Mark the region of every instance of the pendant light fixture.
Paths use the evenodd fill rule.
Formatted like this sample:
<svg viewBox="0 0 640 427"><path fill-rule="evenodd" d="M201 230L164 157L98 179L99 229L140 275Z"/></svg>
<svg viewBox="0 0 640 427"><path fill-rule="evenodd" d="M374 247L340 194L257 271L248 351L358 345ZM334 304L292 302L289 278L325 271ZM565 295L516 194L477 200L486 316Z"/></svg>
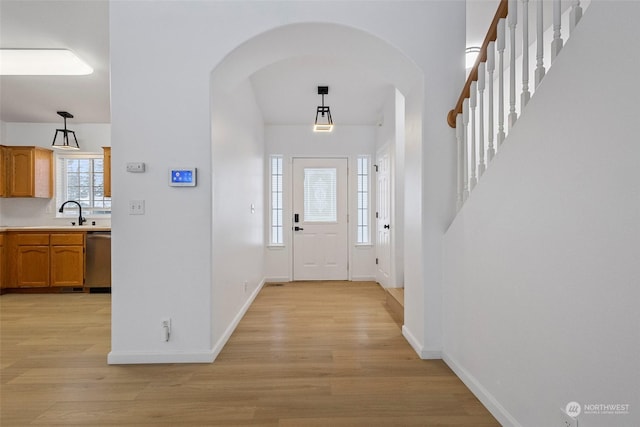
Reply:
<svg viewBox="0 0 640 427"><path fill-rule="evenodd" d="M331 132L333 128L333 123L329 106L324 106L324 95L328 95L328 86L318 86L318 95L322 95L322 105L317 107L316 116L314 126L314 132Z"/></svg>
<svg viewBox="0 0 640 427"><path fill-rule="evenodd" d="M66 122L67 118L73 118L74 116L68 112L64 111L58 111L57 114L64 118L64 129L57 129L54 138L52 145L53 148L68 150L79 150L78 142L74 131L68 130ZM69 134L73 135L73 141L70 142ZM59 140L58 136L61 132L62 136Z"/></svg>

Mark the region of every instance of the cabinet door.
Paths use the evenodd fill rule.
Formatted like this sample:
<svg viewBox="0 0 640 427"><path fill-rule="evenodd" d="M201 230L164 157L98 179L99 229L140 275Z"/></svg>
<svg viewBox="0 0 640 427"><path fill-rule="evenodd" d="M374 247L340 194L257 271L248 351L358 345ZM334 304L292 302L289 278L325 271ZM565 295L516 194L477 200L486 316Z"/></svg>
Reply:
<svg viewBox="0 0 640 427"><path fill-rule="evenodd" d="M0 145L0 197L7 197L7 162L6 158L7 154L7 148Z"/></svg>
<svg viewBox="0 0 640 427"><path fill-rule="evenodd" d="M7 162L8 160L8 197L32 197L35 189L34 160L34 150L29 147L24 148L12 147L8 150Z"/></svg>
<svg viewBox="0 0 640 427"><path fill-rule="evenodd" d="M6 148L7 152L6 160L7 172L7 184L6 197L34 197L51 198L53 193L53 154L51 150L35 147L23 147L11 146Z"/></svg>
<svg viewBox="0 0 640 427"><path fill-rule="evenodd" d="M49 287L49 246L18 246L16 252L16 286L21 287Z"/></svg>
<svg viewBox="0 0 640 427"><path fill-rule="evenodd" d="M104 193L105 197L111 197L111 147L103 147L104 159Z"/></svg>
<svg viewBox="0 0 640 427"><path fill-rule="evenodd" d="M5 237L4 233L0 233L0 289L6 288L6 279L5 275L6 273L5 264Z"/></svg>
<svg viewBox="0 0 640 427"><path fill-rule="evenodd" d="M83 246L51 246L51 286L83 286L84 270L84 250Z"/></svg>

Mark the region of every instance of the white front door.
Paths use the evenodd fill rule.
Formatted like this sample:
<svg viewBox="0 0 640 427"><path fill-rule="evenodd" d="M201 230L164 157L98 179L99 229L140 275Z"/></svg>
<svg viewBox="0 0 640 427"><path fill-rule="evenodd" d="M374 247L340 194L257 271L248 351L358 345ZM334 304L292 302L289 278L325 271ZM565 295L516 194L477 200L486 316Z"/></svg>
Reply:
<svg viewBox="0 0 640 427"><path fill-rule="evenodd" d="M347 172L347 159L327 159L293 158L293 165L293 280L348 280L348 275Z"/></svg>
<svg viewBox="0 0 640 427"><path fill-rule="evenodd" d="M377 260L376 279L383 287L389 287L391 284L391 244L390 235L391 213L391 182L390 157L388 148L378 153L376 179L377 177L377 191L376 198L377 202L376 217L376 256Z"/></svg>

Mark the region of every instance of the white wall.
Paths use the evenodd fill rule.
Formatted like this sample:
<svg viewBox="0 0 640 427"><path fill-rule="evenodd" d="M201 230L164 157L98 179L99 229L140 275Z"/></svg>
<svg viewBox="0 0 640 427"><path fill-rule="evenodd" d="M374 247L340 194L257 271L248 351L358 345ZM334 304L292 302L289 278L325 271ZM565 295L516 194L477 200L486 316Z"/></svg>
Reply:
<svg viewBox="0 0 640 427"><path fill-rule="evenodd" d="M593 2L497 155L446 234L444 242L444 357L504 425L547 426L561 425L558 411L571 401L586 404L630 404L629 415L579 415L580 426L640 426L639 314L640 288L640 189L636 166L640 157L636 121L640 91L636 81L640 55L640 30L631 16L640 16L640 4L632 2Z"/></svg>
<svg viewBox="0 0 640 427"><path fill-rule="evenodd" d="M8 226L34 226L47 225L51 226L64 225L69 225L69 218L56 218L57 208L62 201L56 201L55 197L50 199L34 198L8 198L0 199L0 224ZM61 127L61 123L23 123L5 122L3 126L2 144L18 146L37 146L51 149L51 145L56 129ZM79 123L75 124L68 122L68 128L75 131L80 150L73 153L97 153L102 154L102 147L111 145L111 129L109 124L93 124ZM95 220L97 225L104 226L110 226L110 219L100 218ZM54 149L54 158L58 151Z"/></svg>
<svg viewBox="0 0 640 427"><path fill-rule="evenodd" d="M112 343L110 363L211 360L214 344L211 339L218 317L211 306L213 277L212 266L212 175L210 130L209 73L239 46L266 31L294 23L334 23L349 27L351 39L378 38L375 48L359 52L346 42L332 44L332 54L356 54L364 67L376 67L407 96L407 180L412 202L406 225L412 237L406 240L405 279L410 314L405 317L412 344L423 357L423 348L440 350L440 239L453 214L454 136L444 118L456 99L465 72L459 68L464 47L464 3L447 1L413 2L369 2L365 14L359 1L335 2L329 9L324 1L298 2L248 2L143 2L121 1L110 5L110 30L112 101L113 188L114 194L113 228ZM271 44L259 54L244 60L245 70L228 70L241 82L257 69L250 64L286 57L286 50L304 51L308 45L291 38L282 44ZM166 169L174 163L199 167L199 186L193 189L170 189L166 183ZM161 317L173 317L175 341L166 344L159 339ZM126 214L127 199L146 199L147 214L134 217ZM149 172L134 176L121 169L126 161L147 161ZM395 61L380 60L389 51L395 52ZM174 248L186 248L176 255ZM429 82L417 77L423 73Z"/></svg>
<svg viewBox="0 0 640 427"><path fill-rule="evenodd" d="M213 244L212 263L213 275L212 312L213 331L212 339L218 343L215 348L218 352L224 342L235 326L234 319L253 292L257 291L263 283L264 236L265 216L264 193L264 124L249 80L245 80L239 87L230 88L222 82L214 83L212 90L213 190Z"/></svg>
<svg viewBox="0 0 640 427"><path fill-rule="evenodd" d="M272 125L266 126L265 136L267 160L272 155L284 155L284 204L285 208L284 229L285 247L267 248L265 254L266 277L270 280L291 280L292 269L291 262L292 258L291 249L292 206L291 191L292 187L291 162L293 157L341 157L349 159L348 197L350 218L356 218L357 208L356 200L357 184L356 178L357 170L356 159L358 155L368 155L373 160L375 156L376 126L344 126L336 125L332 133L314 133L310 126L280 126ZM350 251L349 274L350 280L375 280L375 250L372 245L362 246L356 245L356 222L352 220L349 225L349 245ZM370 224L374 224L374 208L370 212ZM371 197L371 206L375 208L375 198ZM372 187L371 191L373 196L376 187ZM372 230L372 240L376 235Z"/></svg>

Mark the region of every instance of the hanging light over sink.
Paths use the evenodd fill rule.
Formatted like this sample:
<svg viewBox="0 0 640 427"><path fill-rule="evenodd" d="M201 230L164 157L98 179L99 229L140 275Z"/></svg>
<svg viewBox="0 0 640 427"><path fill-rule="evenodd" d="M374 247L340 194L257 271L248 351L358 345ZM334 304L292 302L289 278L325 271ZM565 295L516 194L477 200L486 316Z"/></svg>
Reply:
<svg viewBox="0 0 640 427"><path fill-rule="evenodd" d="M53 140L52 147L55 148L65 150L79 150L78 142L74 131L67 129L67 124L66 122L67 118L73 118L74 116L68 112L64 111L58 111L57 114L64 118L64 129L57 129ZM70 134L73 138L73 140L69 139ZM60 134L62 136L59 138Z"/></svg>

